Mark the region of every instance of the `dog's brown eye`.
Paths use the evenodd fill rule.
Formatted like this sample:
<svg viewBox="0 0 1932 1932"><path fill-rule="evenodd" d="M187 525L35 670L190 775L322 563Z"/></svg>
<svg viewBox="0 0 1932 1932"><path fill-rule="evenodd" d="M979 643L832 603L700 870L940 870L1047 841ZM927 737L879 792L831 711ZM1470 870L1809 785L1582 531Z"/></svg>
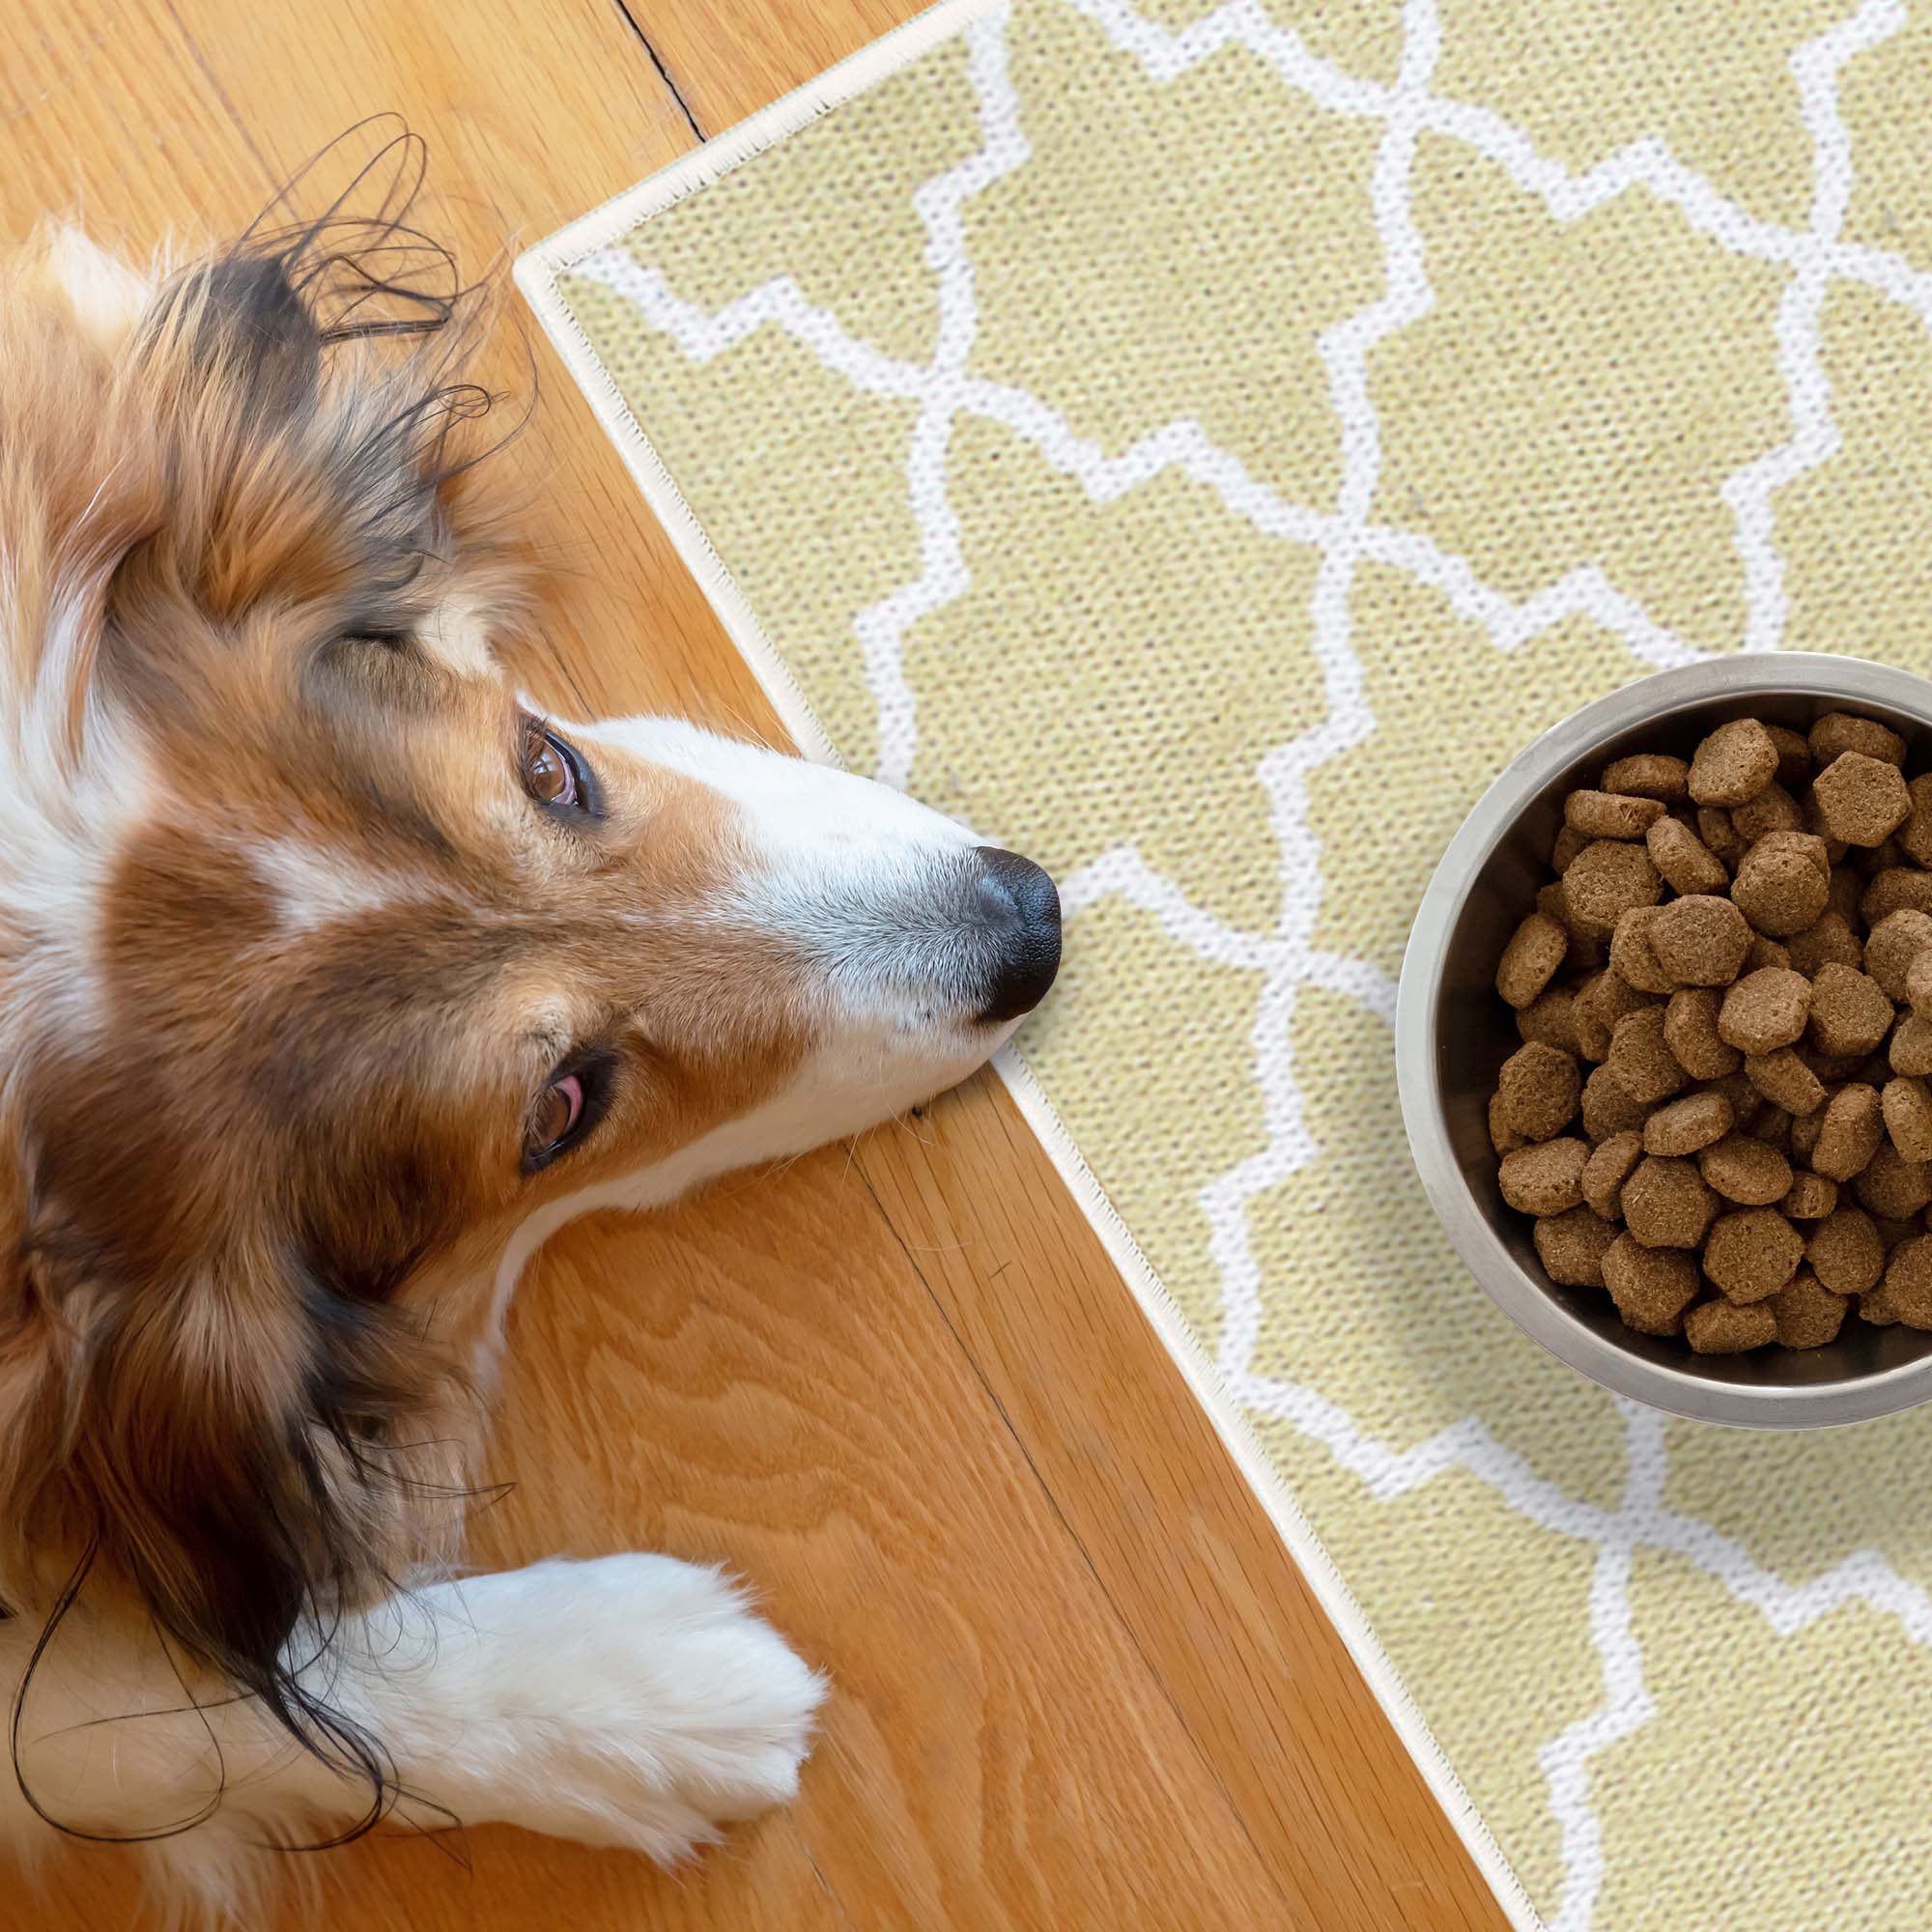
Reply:
<svg viewBox="0 0 1932 1932"><path fill-rule="evenodd" d="M531 1154L539 1156L554 1152L570 1134L582 1114L584 1096L581 1079L569 1074L554 1082L541 1096L530 1127L528 1146Z"/></svg>
<svg viewBox="0 0 1932 1932"><path fill-rule="evenodd" d="M540 803L568 809L580 804L580 789L575 763L557 739L534 724L526 727L523 756L523 778L527 791Z"/></svg>

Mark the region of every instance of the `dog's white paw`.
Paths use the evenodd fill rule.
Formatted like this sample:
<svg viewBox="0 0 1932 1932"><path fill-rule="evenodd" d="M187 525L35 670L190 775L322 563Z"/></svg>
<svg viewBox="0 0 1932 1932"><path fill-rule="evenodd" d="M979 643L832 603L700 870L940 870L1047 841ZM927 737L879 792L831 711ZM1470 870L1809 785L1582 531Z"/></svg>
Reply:
<svg viewBox="0 0 1932 1932"><path fill-rule="evenodd" d="M721 1825L750 1817L792 1798L826 1687L719 1572L653 1554L629 1554L582 1562L553 1561L426 1594L459 1600L439 1613L438 1675L450 1671L449 1642L463 1624L479 1642L461 1644L472 1682L440 1686L465 1710L454 1747L474 1761L454 1770L472 1801L452 1806L473 1822L479 1796L495 1818L587 1842L634 1847L668 1864L718 1836Z"/></svg>

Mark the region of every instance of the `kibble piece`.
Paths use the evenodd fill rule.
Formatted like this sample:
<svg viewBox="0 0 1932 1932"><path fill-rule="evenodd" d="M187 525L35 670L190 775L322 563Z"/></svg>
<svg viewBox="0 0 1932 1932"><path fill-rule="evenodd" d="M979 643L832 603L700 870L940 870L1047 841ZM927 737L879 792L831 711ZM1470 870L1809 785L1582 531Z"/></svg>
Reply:
<svg viewBox="0 0 1932 1932"><path fill-rule="evenodd" d="M1813 925L1790 937L1787 943L1787 958L1793 969L1812 978L1825 964L1837 963L1862 971L1865 965L1864 947L1851 927L1842 918L1828 909Z"/></svg>
<svg viewBox="0 0 1932 1932"><path fill-rule="evenodd" d="M1932 1012L1932 948L1928 948L1914 958L1906 976L1905 997L1915 1011L1921 1014Z"/></svg>
<svg viewBox="0 0 1932 1932"><path fill-rule="evenodd" d="M1688 797L1689 766L1685 760L1665 754L1640 753L1614 760L1602 774L1601 784L1602 791L1676 804Z"/></svg>
<svg viewBox="0 0 1932 1932"><path fill-rule="evenodd" d="M1721 1092L1731 1103L1735 1121L1740 1128L1744 1127L1755 1114L1768 1104L1743 1071L1741 1061L1738 1071L1710 1083L1714 1090Z"/></svg>
<svg viewBox="0 0 1932 1932"><path fill-rule="evenodd" d="M1804 815L1788 792L1774 779L1754 799L1731 809L1733 828L1747 844L1774 831L1800 831L1804 829Z"/></svg>
<svg viewBox="0 0 1932 1932"><path fill-rule="evenodd" d="M1631 986L1614 968L1606 968L1578 989L1577 1006L1608 1032L1627 1014L1662 1004L1658 996L1644 993Z"/></svg>
<svg viewBox="0 0 1932 1932"><path fill-rule="evenodd" d="M1837 1090L1823 1112L1822 1125L1809 1158L1814 1171L1837 1182L1849 1181L1864 1169L1878 1150L1884 1134L1882 1104L1878 1092L1869 1085L1854 1083Z"/></svg>
<svg viewBox="0 0 1932 1932"><path fill-rule="evenodd" d="M1861 1057L1875 1050L1885 1039L1894 1020L1894 1009L1874 978L1834 961L1821 968L1811 985L1808 1036L1822 1053Z"/></svg>
<svg viewBox="0 0 1932 1932"><path fill-rule="evenodd" d="M1668 995L1679 981L1662 963L1654 948L1652 926L1663 908L1648 906L1632 908L1620 917L1610 938L1609 964L1634 989L1659 995Z"/></svg>
<svg viewBox="0 0 1932 1932"><path fill-rule="evenodd" d="M1826 1103L1827 1095L1824 1086L1789 1046L1766 1055L1747 1055L1744 1071L1762 1096L1794 1117L1805 1116Z"/></svg>
<svg viewBox="0 0 1932 1932"><path fill-rule="evenodd" d="M1497 991L1507 1004L1516 1009L1526 1007L1541 994L1563 963L1569 945L1569 933L1564 926L1538 911L1521 922L1506 946L1494 979Z"/></svg>
<svg viewBox="0 0 1932 1932"><path fill-rule="evenodd" d="M1718 1198L1690 1159L1645 1156L1625 1185L1620 1199L1631 1235L1647 1247L1695 1248L1703 1239L1718 1207ZM1535 1149L1507 1157L1520 1161Z"/></svg>
<svg viewBox="0 0 1932 1932"><path fill-rule="evenodd" d="M1830 866L1830 880L1828 909L1836 912L1850 923L1869 925L1870 922L1862 920L1861 903L1864 882L1855 867L1833 861Z"/></svg>
<svg viewBox="0 0 1932 1932"><path fill-rule="evenodd" d="M1593 1146L1624 1131L1640 1130L1650 1109L1632 1097L1606 1065L1594 1069L1584 1084L1581 1113L1585 1136Z"/></svg>
<svg viewBox="0 0 1932 1932"><path fill-rule="evenodd" d="M1814 1173L1804 1173L1795 1178L1790 1188L1776 1205L1789 1220L1807 1222L1821 1220L1836 1209L1839 1192L1835 1183Z"/></svg>
<svg viewBox="0 0 1932 1932"><path fill-rule="evenodd" d="M1643 1135L1634 1129L1612 1135L1595 1148L1584 1169L1580 1184L1584 1202L1599 1215L1610 1220L1621 1219L1621 1188L1643 1156Z"/></svg>
<svg viewBox="0 0 1932 1932"><path fill-rule="evenodd" d="M1646 847L1658 870L1672 888L1681 894L1716 894L1725 891L1731 878L1726 867L1693 831L1668 815L1654 822L1645 836Z"/></svg>
<svg viewBox="0 0 1932 1932"><path fill-rule="evenodd" d="M1719 1012L1718 1027L1721 1040L1748 1055L1765 1055L1796 1042L1804 1033L1813 999L1813 984L1793 969L1766 968L1750 973L1727 988Z"/></svg>
<svg viewBox="0 0 1932 1932"><path fill-rule="evenodd" d="M1688 779L1689 795L1700 805L1729 807L1742 804L1756 796L1774 778L1778 766L1778 753L1763 724L1754 719L1741 718L1723 725L1702 741L1695 750Z"/></svg>
<svg viewBox="0 0 1932 1932"><path fill-rule="evenodd" d="M1809 778L1813 766L1808 742L1806 736L1788 727L1767 724L1766 730L1778 753L1777 782L1794 791Z"/></svg>
<svg viewBox="0 0 1932 1932"><path fill-rule="evenodd" d="M1565 1138L1520 1150L1503 1157L1498 1170L1500 1189L1507 1204L1518 1210L1540 1216L1559 1214L1581 1203L1581 1175L1590 1151L1582 1140Z"/></svg>
<svg viewBox="0 0 1932 1932"><path fill-rule="evenodd" d="M1789 950L1783 945L1761 934L1754 934L1746 956L1745 971L1749 972L1768 968L1790 969L1792 964Z"/></svg>
<svg viewBox="0 0 1932 1932"><path fill-rule="evenodd" d="M1932 1019L1914 1012L1906 1015L1895 1027L1889 1044L1889 1065L1895 1073L1913 1077L1932 1076Z"/></svg>
<svg viewBox="0 0 1932 1932"><path fill-rule="evenodd" d="M1605 1284L1601 1265L1605 1252L1620 1236L1619 1227L1596 1214L1588 1206L1579 1205L1558 1214L1538 1218L1533 1229L1533 1241L1545 1270L1553 1281L1566 1286L1602 1288Z"/></svg>
<svg viewBox="0 0 1932 1932"><path fill-rule="evenodd" d="M1932 873L1908 867L1892 867L1876 871L1865 886L1859 902L1860 913L1868 928L1874 927L1899 909L1910 909L1932 913Z"/></svg>
<svg viewBox="0 0 1932 1932"><path fill-rule="evenodd" d="M1911 780L1907 788L1912 807L1908 816L1895 835L1901 848L1913 862L1922 867L1932 866L1932 773Z"/></svg>
<svg viewBox="0 0 1932 1932"><path fill-rule="evenodd" d="M1774 1293L1791 1278L1804 1256L1804 1239L1796 1228L1776 1209L1768 1207L1742 1208L1719 1215L1712 1225L1702 1255L1703 1272L1728 1299L1737 1302L1758 1301Z"/></svg>
<svg viewBox="0 0 1932 1932"><path fill-rule="evenodd" d="M1568 988L1551 985L1525 1007L1518 1010L1516 1017L1520 1036L1525 1042L1538 1041L1554 1046L1574 1056L1580 1051L1575 1009L1575 996Z"/></svg>
<svg viewBox="0 0 1932 1932"><path fill-rule="evenodd" d="M1680 1250L1646 1247L1627 1233L1619 1236L1601 1257L1601 1275L1625 1323L1641 1333L1669 1336L1680 1331L1684 1310L1694 1300L1700 1284L1695 1258Z"/></svg>
<svg viewBox="0 0 1932 1932"><path fill-rule="evenodd" d="M1913 869L1906 867L1905 856L1895 838L1889 837L1877 846L1849 849L1849 860L1854 868L1869 879L1882 870L1894 869Z"/></svg>
<svg viewBox="0 0 1932 1932"><path fill-rule="evenodd" d="M1821 772L1845 753L1855 753L1901 767L1907 751L1903 738L1876 721L1835 711L1820 718L1810 729L1808 744L1812 759Z"/></svg>
<svg viewBox="0 0 1932 1932"><path fill-rule="evenodd" d="M1605 1065L1631 1097L1646 1106L1665 1099L1688 1084L1689 1076L1669 1049L1663 1036L1664 1009L1660 1005L1624 1015L1614 1026L1611 1046Z"/></svg>
<svg viewBox="0 0 1932 1932"><path fill-rule="evenodd" d="M1894 1325L1899 1320L1899 1313L1882 1283L1878 1288L1859 1297L1859 1311L1861 1321L1872 1326Z"/></svg>
<svg viewBox="0 0 1932 1932"><path fill-rule="evenodd" d="M1690 895L1650 910L1643 930L1658 962L1679 984L1719 986L1728 984L1741 971L1753 935L1743 914L1726 898L1711 895Z"/></svg>
<svg viewBox="0 0 1932 1932"><path fill-rule="evenodd" d="M1919 1214L1932 1200L1932 1164L1905 1158L1887 1141L1883 1141L1865 1166L1851 1182L1861 1205L1874 1216L1905 1221Z"/></svg>
<svg viewBox="0 0 1932 1932"><path fill-rule="evenodd" d="M1684 1319L1684 1333L1694 1352L1709 1354L1744 1352L1765 1345L1776 1339L1776 1316L1765 1301L1743 1305L1719 1298L1691 1308Z"/></svg>
<svg viewBox="0 0 1932 1932"><path fill-rule="evenodd" d="M1646 1152L1676 1157L1692 1154L1721 1139L1733 1126L1733 1115L1729 1102L1720 1094L1709 1091L1693 1093L1656 1110L1647 1121L1642 1134Z"/></svg>
<svg viewBox="0 0 1932 1932"><path fill-rule="evenodd" d="M1808 1115L1795 1118L1789 1145L1789 1152L1794 1163L1809 1165L1829 1113L1829 1095L1827 1106L1819 1109Z"/></svg>
<svg viewBox="0 0 1932 1932"><path fill-rule="evenodd" d="M1884 1122L1893 1147L1907 1161L1932 1161L1932 1095L1922 1079L1898 1076L1888 1083L1881 1095Z"/></svg>
<svg viewBox="0 0 1932 1932"><path fill-rule="evenodd" d="M1847 1298L1828 1291L1809 1267L1802 1267L1768 1304L1775 1319L1776 1342L1790 1349L1808 1349L1826 1346L1837 1337L1848 1304Z"/></svg>
<svg viewBox="0 0 1932 1932"><path fill-rule="evenodd" d="M1783 1151L1747 1135L1732 1133L1704 1149L1698 1157L1699 1172L1708 1184L1727 1200L1743 1206L1770 1206L1781 1201L1793 1185L1793 1170Z"/></svg>
<svg viewBox="0 0 1932 1932"><path fill-rule="evenodd" d="M1560 825L1552 843L1550 857L1551 867L1559 875L1566 871L1568 867L1590 840L1565 822Z"/></svg>
<svg viewBox="0 0 1932 1932"><path fill-rule="evenodd" d="M1743 1052L1725 1041L1719 1031L1719 998L1715 988L1690 986L1673 994L1666 1005L1663 1028L1665 1043L1678 1061L1692 1077L1703 1080L1721 1079L1742 1069Z"/></svg>
<svg viewBox="0 0 1932 1932"><path fill-rule="evenodd" d="M1865 944L1865 970L1876 980L1889 998L1897 1001L1906 999L1909 971L1916 957L1932 948L1932 916L1920 910L1908 908L1893 912L1869 929Z"/></svg>
<svg viewBox="0 0 1932 1932"><path fill-rule="evenodd" d="M1812 1229L1806 1241L1806 1260L1822 1283L1836 1294L1861 1294L1870 1291L1882 1278L1887 1251L1871 1218L1856 1207L1842 1206Z"/></svg>
<svg viewBox="0 0 1932 1932"><path fill-rule="evenodd" d="M1772 833L1752 845L1740 861L1731 890L1733 902L1758 931L1778 939L1804 930L1825 912L1830 898L1829 867L1822 867L1794 841L1805 838L1823 858L1822 844L1803 834Z"/></svg>
<svg viewBox="0 0 1932 1932"><path fill-rule="evenodd" d="M1490 1137L1494 1151L1499 1156L1513 1152L1531 1144L1510 1123L1500 1093L1492 1095L1488 1108L1488 1121Z"/></svg>
<svg viewBox="0 0 1932 1932"><path fill-rule="evenodd" d="M1830 835L1856 846L1880 846L1908 817L1912 802L1898 766L1850 750L1837 757L1814 781L1813 792Z"/></svg>
<svg viewBox="0 0 1932 1932"><path fill-rule="evenodd" d="M1734 867L1746 852L1747 842L1736 831L1728 811L1721 808L1706 806L1697 808L1695 831L1702 843L1727 867Z"/></svg>
<svg viewBox="0 0 1932 1932"><path fill-rule="evenodd" d="M1887 1300L1904 1323L1916 1329L1932 1329L1932 1236L1921 1235L1904 1241L1889 1253L1884 1282Z"/></svg>
<svg viewBox="0 0 1932 1932"><path fill-rule="evenodd" d="M1611 840L1598 840L1582 848L1563 874L1566 903L1574 925L1587 936L1607 937L1623 913L1634 906L1655 904L1662 895L1662 880L1644 846Z"/></svg>
<svg viewBox="0 0 1932 1932"><path fill-rule="evenodd" d="M1792 1124L1795 1117L1780 1105L1762 1104L1753 1116L1745 1131L1748 1137L1781 1152L1788 1151Z"/></svg>
<svg viewBox="0 0 1932 1932"><path fill-rule="evenodd" d="M1642 838L1650 826L1666 813L1664 804L1651 799L1619 795L1605 790L1576 790L1565 799L1565 822L1588 838L1632 840Z"/></svg>
<svg viewBox="0 0 1932 1932"><path fill-rule="evenodd" d="M1497 1085L1508 1122L1530 1141L1547 1141L1560 1132L1576 1115L1581 1098L1582 1076L1576 1061L1558 1048L1534 1041L1523 1044L1504 1063Z"/></svg>

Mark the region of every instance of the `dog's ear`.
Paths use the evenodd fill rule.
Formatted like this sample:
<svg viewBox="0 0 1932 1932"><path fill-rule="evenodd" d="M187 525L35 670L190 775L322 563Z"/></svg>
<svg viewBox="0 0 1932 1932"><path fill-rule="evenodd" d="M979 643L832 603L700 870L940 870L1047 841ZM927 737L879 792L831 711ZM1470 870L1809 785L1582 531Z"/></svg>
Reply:
<svg viewBox="0 0 1932 1932"><path fill-rule="evenodd" d="M261 417L295 416L312 405L321 375L323 334L303 296L297 290L283 255L236 253L211 261L198 276L195 347L202 363L231 375L242 387L249 409Z"/></svg>

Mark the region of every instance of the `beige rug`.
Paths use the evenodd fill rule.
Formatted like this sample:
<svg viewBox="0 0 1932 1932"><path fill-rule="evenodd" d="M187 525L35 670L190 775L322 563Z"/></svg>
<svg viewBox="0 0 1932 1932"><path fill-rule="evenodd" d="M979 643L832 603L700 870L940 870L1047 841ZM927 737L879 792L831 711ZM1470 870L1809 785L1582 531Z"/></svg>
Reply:
<svg viewBox="0 0 1932 1932"><path fill-rule="evenodd" d="M1065 976L1010 1074L1520 1924L1616 1932L1919 1931L1932 1921L1932 1414L1797 1441L1729 1434L1622 1407L1522 1340L1461 1272L1408 1172L1390 1053L1393 984L1412 907L1459 818L1512 751L1564 712L1648 668L1736 647L1850 650L1932 669L1932 20L1891 0L970 0L924 19L536 251L519 274L715 602L807 744L889 778L1057 869L1069 910Z"/></svg>

